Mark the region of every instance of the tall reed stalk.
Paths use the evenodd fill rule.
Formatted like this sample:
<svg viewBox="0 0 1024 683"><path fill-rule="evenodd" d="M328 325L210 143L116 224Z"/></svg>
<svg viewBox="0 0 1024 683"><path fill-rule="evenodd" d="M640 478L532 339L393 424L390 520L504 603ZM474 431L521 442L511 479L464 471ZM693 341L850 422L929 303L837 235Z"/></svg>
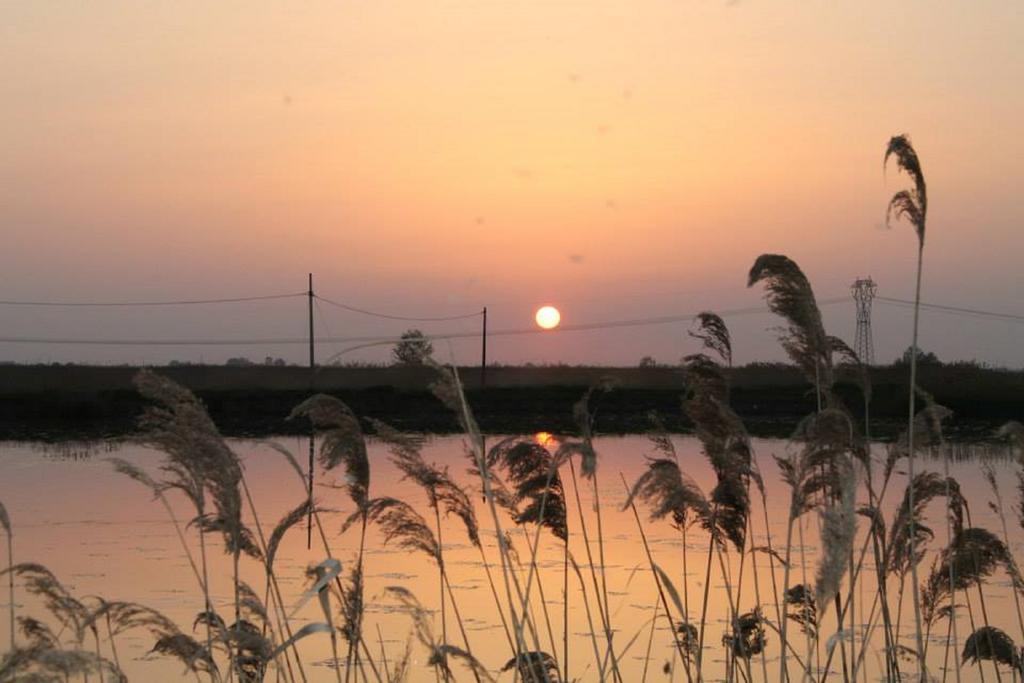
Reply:
<svg viewBox="0 0 1024 683"><path fill-rule="evenodd" d="M16 622L15 617L15 601L13 564L13 534L12 527L9 515L2 502L0 502L0 524L3 528L7 537L8 565L9 595L10 637L10 649L13 653L16 648L15 636L16 630L15 626Z"/></svg>
<svg viewBox="0 0 1024 683"><path fill-rule="evenodd" d="M915 452L913 422L916 414L915 403L917 384L918 341L923 255L928 204L926 185L917 153L905 134L891 137L886 150L883 164L887 163L891 155L895 157L898 168L909 175L914 184L914 188L898 191L890 200L887 211L887 223L893 216L906 219L915 229L918 239L913 324L911 345L909 406L908 413L908 475L912 481L915 475ZM922 634L920 599L918 588L917 561L912 561L911 570L916 642L918 654L918 677L923 680L926 674L926 667L923 658L924 645ZM913 520L911 520L910 536L914 537Z"/></svg>

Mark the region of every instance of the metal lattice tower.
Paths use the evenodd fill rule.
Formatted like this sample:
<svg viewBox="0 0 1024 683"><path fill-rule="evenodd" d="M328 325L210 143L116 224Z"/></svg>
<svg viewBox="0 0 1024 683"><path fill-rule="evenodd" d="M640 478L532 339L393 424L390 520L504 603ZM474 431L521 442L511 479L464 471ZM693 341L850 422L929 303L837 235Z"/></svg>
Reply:
<svg viewBox="0 0 1024 683"><path fill-rule="evenodd" d="M863 364L870 366L874 364L874 351L871 324L871 317L872 301L876 294L877 284L869 277L865 279L859 278L851 286L851 292L856 304L856 329L854 349Z"/></svg>

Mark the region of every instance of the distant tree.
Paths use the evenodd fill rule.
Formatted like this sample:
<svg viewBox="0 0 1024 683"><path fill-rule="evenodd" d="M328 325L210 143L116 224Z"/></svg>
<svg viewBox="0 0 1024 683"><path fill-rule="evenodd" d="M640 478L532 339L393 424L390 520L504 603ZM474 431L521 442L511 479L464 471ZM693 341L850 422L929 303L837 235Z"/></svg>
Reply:
<svg viewBox="0 0 1024 683"><path fill-rule="evenodd" d="M433 352L433 345L419 329L410 329L403 333L392 351L392 356L395 364L402 365L422 365L425 359L431 356Z"/></svg>
<svg viewBox="0 0 1024 683"><path fill-rule="evenodd" d="M253 362L247 358L243 357L232 357L227 360L226 363L227 366L249 366L253 365Z"/></svg>
<svg viewBox="0 0 1024 683"><path fill-rule="evenodd" d="M938 357L934 353L924 351L918 347L917 352L917 363L919 366L926 365L940 365L942 364ZM899 359L895 361L894 365L909 365L913 356L913 346L908 346Z"/></svg>
<svg viewBox="0 0 1024 683"><path fill-rule="evenodd" d="M639 362L638 367L643 368L653 368L658 367L658 363L653 357L649 356L643 356Z"/></svg>

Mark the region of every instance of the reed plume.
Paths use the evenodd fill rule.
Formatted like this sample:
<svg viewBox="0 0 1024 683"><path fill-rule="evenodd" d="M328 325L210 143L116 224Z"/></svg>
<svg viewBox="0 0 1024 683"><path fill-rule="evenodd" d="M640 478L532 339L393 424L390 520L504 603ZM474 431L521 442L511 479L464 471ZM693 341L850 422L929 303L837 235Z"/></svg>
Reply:
<svg viewBox="0 0 1024 683"><path fill-rule="evenodd" d="M913 188L896 192L890 200L887 209L887 224L894 218L907 220L915 230L920 246L923 247L925 237L928 202L926 185L918 155L906 134L891 137L886 150L883 165L887 165L890 157L895 157L898 168L909 175L914 184Z"/></svg>
<svg viewBox="0 0 1024 683"><path fill-rule="evenodd" d="M557 661L550 654L540 651L531 651L522 653L517 657L508 660L502 668L500 672L515 671L522 680L546 680L552 683L560 683L561 680Z"/></svg>
<svg viewBox="0 0 1024 683"><path fill-rule="evenodd" d="M873 390L868 368L854 350L843 339L833 336L827 336L826 340L831 353L839 358L840 367L845 366L853 370L852 377L861 391L866 401L870 402Z"/></svg>
<svg viewBox="0 0 1024 683"><path fill-rule="evenodd" d="M651 508L650 519L653 521L670 517L674 527L680 531L682 536L683 574L688 579L687 544L687 530L693 523L710 524L711 506L692 478L681 470L677 454L671 440L657 415L651 414L650 419L654 426L647 434L659 457L647 457L647 469L637 480L629 491L623 509L633 507L635 499L639 498ZM677 647L684 659L684 665L688 671L693 654L698 644L698 629L689 622L688 580L684 583L683 604L679 606L683 619L676 630ZM658 585L666 584L666 589L671 592L675 590L667 576Z"/></svg>
<svg viewBox="0 0 1024 683"><path fill-rule="evenodd" d="M748 660L752 657L763 652L767 642L764 624L764 619L759 606L753 610L740 615L733 620L734 630L723 634L722 643L729 648L733 656L741 659Z"/></svg>
<svg viewBox="0 0 1024 683"><path fill-rule="evenodd" d="M815 592L809 585L797 584L787 589L784 594L784 601L795 610L787 613L787 617L799 625L802 631L813 638L817 638L818 618L817 603L815 597Z"/></svg>
<svg viewBox="0 0 1024 683"><path fill-rule="evenodd" d="M175 658L182 662L185 666L187 671L194 673L201 672L216 676L218 670L211 653L205 646L186 634L178 632L174 632L159 638L154 645L151 652Z"/></svg>
<svg viewBox="0 0 1024 683"><path fill-rule="evenodd" d="M840 407L824 409L801 420L790 440L803 445L797 459L790 459L795 465L798 461L799 475L795 480L797 487L793 492L801 514L811 509L830 505L843 498L855 473L851 456L861 460L866 459L866 445L857 437L850 414ZM794 484L790 479L786 478L787 483Z"/></svg>
<svg viewBox="0 0 1024 683"><path fill-rule="evenodd" d="M128 681L126 675L112 662L94 653L81 650L73 650L35 646L8 652L0 662L0 680L26 683L67 681L72 676L88 676L95 673L105 680L121 683Z"/></svg>
<svg viewBox="0 0 1024 683"><path fill-rule="evenodd" d="M1003 541L987 529L975 528L959 528L948 547L939 553L932 571L922 590L922 612L927 624L939 616L938 606L943 599L952 600L954 592L978 585L1000 568L1005 570L1015 591L1024 591L1024 582L1009 549Z"/></svg>
<svg viewBox="0 0 1024 683"><path fill-rule="evenodd" d="M900 458L909 458L911 444L915 444L914 449L930 448L939 446L944 442L943 429L943 423L953 416L953 412L948 408L936 403L930 394L918 388L916 393L924 400L925 406L917 414L909 427L901 432L896 441L890 444L886 463L886 475L890 474L896 463Z"/></svg>
<svg viewBox="0 0 1024 683"><path fill-rule="evenodd" d="M848 374L861 392L863 415L863 447L858 449L855 454L865 468L869 499L874 500L874 492L872 483L873 473L873 464L870 454L869 443L871 439L871 433L870 409L873 396L873 387L868 366L862 361L854 350L844 341L838 337L830 336L826 338L830 346L830 352L839 358L836 367L836 373Z"/></svg>
<svg viewBox="0 0 1024 683"><path fill-rule="evenodd" d="M683 401L683 411L694 424L696 435L708 460L715 472L717 483L710 495L712 513L705 518L705 525L714 537L721 538L720 534L731 541L740 552L744 546L750 505L747 479L761 479L753 467L749 438L741 420L729 406L727 384L719 366L707 356L697 354L685 358L684 375L687 386L687 393Z"/></svg>
<svg viewBox="0 0 1024 683"><path fill-rule="evenodd" d="M448 662L452 660L459 661L465 664L477 680L494 683L494 679L484 665L468 651L449 644L439 644L434 647L430 656L427 661L428 666L437 666L442 668L446 677L453 679L454 675L449 666Z"/></svg>
<svg viewBox="0 0 1024 683"><path fill-rule="evenodd" d="M358 420L346 404L334 397L323 394L317 394L305 400L291 411L289 420L305 416L317 430L321 440L318 458L321 467L328 471L343 465L345 473L345 486L350 497L360 508L366 503L370 480L370 469L364 437Z"/></svg>
<svg viewBox="0 0 1024 683"><path fill-rule="evenodd" d="M694 660L699 640L697 627L691 623L684 621L675 623L675 635L676 641L679 645L683 656L689 662Z"/></svg>
<svg viewBox="0 0 1024 683"><path fill-rule="evenodd" d="M397 499L385 497L372 499L367 503L366 512L369 521L378 524L384 534L385 545L395 540L397 546L401 549L419 551L438 561L440 551L433 533L422 516L408 504ZM343 533L357 516L353 515L348 518L342 528Z"/></svg>
<svg viewBox="0 0 1024 683"><path fill-rule="evenodd" d="M720 316L710 311L705 311L697 314L695 318L697 329L687 331L690 336L700 340L703 347L717 354L727 366L732 367L732 345L729 330Z"/></svg>
<svg viewBox="0 0 1024 683"><path fill-rule="evenodd" d="M1015 645L1011 637L999 628L991 626L983 626L975 631L968 637L961 657L965 663L979 663L983 660L987 660L1008 665L1013 668L1019 673L1024 674L1021 651Z"/></svg>
<svg viewBox="0 0 1024 683"><path fill-rule="evenodd" d="M908 473L911 480L915 477L914 421L916 416L915 401L915 392L917 385L917 367L919 320L924 247L928 204L926 185L918 156L907 135L898 135L891 138L886 148L883 164L883 169L891 157L895 157L898 168L908 174L913 182L914 188L897 191L888 203L886 215L887 224L891 224L892 218L905 219L914 227L918 240L916 278L910 369L910 388L908 418ZM911 562L912 583L917 647L918 653L923 653L923 645L916 559ZM919 677L923 678L925 674L924 660L919 658ZM909 535L915 535L912 528Z"/></svg>
<svg viewBox="0 0 1024 683"><path fill-rule="evenodd" d="M565 542L568 538L565 494L561 478L558 471L559 460L545 448L529 438L514 437L498 442L488 453L488 460L491 467L499 467L507 473L507 478L515 487L511 508L514 512L513 517L516 524L533 523L545 527L557 538Z"/></svg>
<svg viewBox="0 0 1024 683"><path fill-rule="evenodd" d="M242 474L240 460L227 445L207 413L201 401L185 388L148 370L140 370L134 378L136 389L150 402L139 421L141 442L166 454L167 459L161 469L173 476L164 486L181 489L197 506L197 521L203 530L223 532L226 552L231 553L243 552L255 558L260 558L260 551L241 519L241 498L239 487ZM210 494L216 509L216 514L206 513L202 505L202 490Z"/></svg>
<svg viewBox="0 0 1024 683"><path fill-rule="evenodd" d="M796 263L784 255L764 254L757 258L748 275L748 287L764 282L765 296L769 309L787 320L788 325L780 331L780 344L794 363L802 370L805 376L816 388L819 398L819 408L823 399L827 406L831 399L832 375L831 346L825 333L821 317L810 282Z"/></svg>
<svg viewBox="0 0 1024 683"><path fill-rule="evenodd" d="M567 458L577 454L580 458L580 467L581 473L584 478L592 479L596 473L597 465L597 454L593 447L594 427L597 411L593 403L595 396L611 391L615 385L614 380L604 376L586 390L583 396L573 406L573 418L580 435L580 441L563 441L556 454L558 459Z"/></svg>
<svg viewBox="0 0 1024 683"><path fill-rule="evenodd" d="M251 586L244 581L240 581L239 585L240 603L241 613L244 618L250 621L257 621L269 625L269 621L267 608Z"/></svg>
<svg viewBox="0 0 1024 683"><path fill-rule="evenodd" d="M696 521L704 521L710 518L711 508L700 489L690 476L681 471L678 461L673 459L647 457L647 469L635 482L622 508L625 511L637 498L650 506L650 519L654 521L670 517L675 526L681 529Z"/></svg>
<svg viewBox="0 0 1024 683"><path fill-rule="evenodd" d="M273 659L275 650L274 644L262 634L260 629L252 623L245 620L238 620L225 631L225 646L228 652L233 655L233 667L238 674L241 683L258 683L263 681L268 664Z"/></svg>
<svg viewBox="0 0 1024 683"><path fill-rule="evenodd" d="M146 629L156 637L177 631L177 627L171 620L155 609L134 602L122 601L107 601L100 599L99 607L90 612L84 625L91 628L102 618L108 623L110 638L133 629Z"/></svg>
<svg viewBox="0 0 1024 683"><path fill-rule="evenodd" d="M838 495L833 499L833 503L824 508L821 513L821 545L823 552L816 572L815 593L816 603L824 609L837 595L842 580L848 569L854 540L856 535L856 514L855 509L856 487L856 477L852 463L840 457L840 472L838 486ZM842 615L836 615L841 619Z"/></svg>
<svg viewBox="0 0 1024 683"><path fill-rule="evenodd" d="M950 494L947 504L952 517L954 534L958 536L963 527L965 502L956 481L948 480L935 472L921 472L909 483L890 529L887 564L888 571L902 576L908 572L912 565L920 561L924 553L924 545L934 537L934 532L922 522L926 506L935 498L947 495L947 483Z"/></svg>
<svg viewBox="0 0 1024 683"><path fill-rule="evenodd" d="M273 530L267 542L265 562L268 572L272 572L272 567L280 545L287 531L311 514L313 507L311 501L307 499L292 510L284 515Z"/></svg>
<svg viewBox="0 0 1024 683"><path fill-rule="evenodd" d="M79 649L87 632L91 632L99 645L97 623L101 618L107 623L112 649L115 636L131 629L145 628L150 632L158 644L179 632L174 623L155 610L132 602L108 601L98 598L87 602L74 597L47 567L32 563L22 563L8 570L21 578L27 592L41 598L45 607L65 629L71 632ZM58 637L48 626L37 620L25 617L20 620L24 635L32 642L31 648L13 651L0 667L0 680L9 680L3 673L5 669L11 676L10 680L34 680L31 674L60 673L64 676L98 673L107 680L127 681L117 663L108 661L99 654L61 648ZM206 659L212 664L208 649L199 646L206 654ZM20 672L26 676L14 676Z"/></svg>
<svg viewBox="0 0 1024 683"><path fill-rule="evenodd" d="M443 510L446 516L453 515L462 521L469 540L475 547L480 545L479 526L472 504L464 489L457 484L447 471L427 462L423 459L421 451L424 441L422 437L401 433L380 420L369 418L368 422L372 424L378 437L387 444L392 455L392 460L405 477L423 488L427 494L429 506Z"/></svg>
<svg viewBox="0 0 1024 683"><path fill-rule="evenodd" d="M59 646L59 638L47 624L31 617L19 616L17 622L21 632L30 642L32 646L45 647L50 648Z"/></svg>
<svg viewBox="0 0 1024 683"><path fill-rule="evenodd" d="M2 572L18 576L22 581L25 591L40 598L48 612L54 616L62 626L70 630L77 643L81 644L90 625L89 617L90 609L86 604L73 596L49 569L37 563L19 563Z"/></svg>
<svg viewBox="0 0 1024 683"><path fill-rule="evenodd" d="M235 622L240 618L239 594L237 590L240 554L262 560L262 553L252 534L242 521L241 483L243 479L241 461L228 446L210 418L202 402L187 389L166 378L147 370L140 370L132 380L140 394L149 402L139 420L141 442L165 454L166 458L161 468L170 477L162 485L183 491L196 507L197 514L192 522L200 531L201 550L203 557L203 584L207 586L204 537L205 533L221 532L225 551L232 556ZM214 512L206 512L204 492L208 493L214 504ZM206 611L211 610L207 595Z"/></svg>

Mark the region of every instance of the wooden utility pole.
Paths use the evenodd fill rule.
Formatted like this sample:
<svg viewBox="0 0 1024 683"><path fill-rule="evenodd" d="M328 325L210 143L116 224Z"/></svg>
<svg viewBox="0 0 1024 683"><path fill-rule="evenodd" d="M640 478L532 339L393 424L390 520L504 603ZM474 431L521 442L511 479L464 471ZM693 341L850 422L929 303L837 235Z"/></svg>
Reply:
<svg viewBox="0 0 1024 683"><path fill-rule="evenodd" d="M311 273L308 276L308 312L309 334L309 366L311 371L310 378L310 388L313 388L315 373L314 331L314 327L313 308L314 304L313 277Z"/></svg>
<svg viewBox="0 0 1024 683"><path fill-rule="evenodd" d="M482 312L482 353L480 381L481 388L486 388L487 352L487 307L485 306Z"/></svg>
<svg viewBox="0 0 1024 683"><path fill-rule="evenodd" d="M312 510L313 504L314 461L315 441L315 428L311 427L309 442L308 471L308 490L309 510L307 522L307 549L311 549L313 514ZM314 390L315 380L314 318L313 313L314 301L313 280L311 272L308 276L308 309L309 345L310 390Z"/></svg>

